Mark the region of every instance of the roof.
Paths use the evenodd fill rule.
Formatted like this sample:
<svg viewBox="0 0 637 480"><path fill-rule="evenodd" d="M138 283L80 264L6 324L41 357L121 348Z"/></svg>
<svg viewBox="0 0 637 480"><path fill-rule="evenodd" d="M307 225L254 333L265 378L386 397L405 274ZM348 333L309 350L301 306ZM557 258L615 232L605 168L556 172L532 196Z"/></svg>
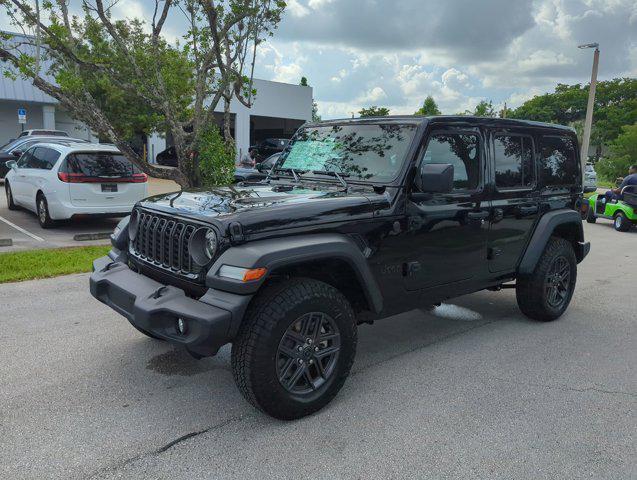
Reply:
<svg viewBox="0 0 637 480"><path fill-rule="evenodd" d="M119 149L115 146L110 144L102 144L84 143L60 140L54 143L50 142L45 142L37 143L31 147L47 147L53 149L63 154L78 152L93 152L97 151L108 152L113 152L120 153Z"/></svg>
<svg viewBox="0 0 637 480"><path fill-rule="evenodd" d="M324 121L306 124L308 125L363 124L394 123L392 124L413 124L418 125L431 122L436 123L440 122L461 124L468 125L480 125L500 127L538 127L565 131L574 132L573 128L557 124L518 119L499 118L458 115L425 116L403 115L389 115L391 116L349 118Z"/></svg>

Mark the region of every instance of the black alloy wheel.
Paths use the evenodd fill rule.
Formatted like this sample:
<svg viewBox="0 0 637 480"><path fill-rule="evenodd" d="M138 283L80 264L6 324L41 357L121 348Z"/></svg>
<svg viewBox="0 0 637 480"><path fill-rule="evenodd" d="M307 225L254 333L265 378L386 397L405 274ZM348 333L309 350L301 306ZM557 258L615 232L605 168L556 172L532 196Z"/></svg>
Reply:
<svg viewBox="0 0 637 480"><path fill-rule="evenodd" d="M331 317L322 312L311 312L305 314L291 324L286 331L279 345L276 357L276 365L279 382L290 393L300 395L307 394L320 388L330 377L334 372L338 360L340 349L340 335L337 325Z"/></svg>
<svg viewBox="0 0 637 480"><path fill-rule="evenodd" d="M560 309L568 298L570 290L571 268L567 259L563 255L555 258L551 267L546 277L545 286L547 302L549 306L556 309Z"/></svg>

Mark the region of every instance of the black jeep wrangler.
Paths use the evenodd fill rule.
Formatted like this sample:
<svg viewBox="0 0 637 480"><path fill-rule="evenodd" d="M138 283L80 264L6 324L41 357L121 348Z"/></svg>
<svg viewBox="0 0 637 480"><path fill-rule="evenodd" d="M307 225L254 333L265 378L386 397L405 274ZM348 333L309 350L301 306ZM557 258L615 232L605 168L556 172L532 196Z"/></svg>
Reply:
<svg viewBox="0 0 637 480"><path fill-rule="evenodd" d="M90 282L92 295L128 319L132 325L147 336L181 345L196 357L213 356L221 346L232 342L232 370L238 387L250 403L276 418L295 419L326 406L342 387L355 358L358 324L481 290L515 287L521 312L538 321L554 321L567 309L575 286L578 263L588 254L580 214L582 175L575 132L565 127L517 120L442 116L357 119L307 124L297 132L265 180L206 191L185 191L152 197L139 203L114 231L110 255L96 260Z"/></svg>

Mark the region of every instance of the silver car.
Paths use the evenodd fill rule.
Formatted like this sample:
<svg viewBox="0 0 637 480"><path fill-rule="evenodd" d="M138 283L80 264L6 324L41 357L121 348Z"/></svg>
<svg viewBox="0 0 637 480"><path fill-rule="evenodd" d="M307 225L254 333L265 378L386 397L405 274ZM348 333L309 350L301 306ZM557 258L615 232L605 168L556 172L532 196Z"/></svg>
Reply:
<svg viewBox="0 0 637 480"><path fill-rule="evenodd" d="M595 171L594 167L592 163L587 163L585 168L584 177L584 193L593 192L597 190L597 175Z"/></svg>

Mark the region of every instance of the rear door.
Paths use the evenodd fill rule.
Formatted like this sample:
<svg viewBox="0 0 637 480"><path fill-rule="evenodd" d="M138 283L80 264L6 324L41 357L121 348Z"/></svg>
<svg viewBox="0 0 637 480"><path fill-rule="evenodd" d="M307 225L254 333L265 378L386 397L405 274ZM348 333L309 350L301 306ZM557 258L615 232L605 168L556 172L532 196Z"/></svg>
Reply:
<svg viewBox="0 0 637 480"><path fill-rule="evenodd" d="M539 214L539 195L537 187L536 148L533 136L523 130L491 131L489 144L490 148L491 184L491 222L488 248L489 272L514 271Z"/></svg>
<svg viewBox="0 0 637 480"><path fill-rule="evenodd" d="M146 176L142 173L128 160L121 153L106 151L73 152L67 156L64 168L69 186L70 199L72 204L79 207L130 207L136 202L146 196Z"/></svg>
<svg viewBox="0 0 637 480"><path fill-rule="evenodd" d="M29 168L28 173L25 178L25 196L29 204L35 206L36 193L40 190L45 190L48 185L50 177L50 172L60 156L60 153L48 147L36 147L31 151L33 152L28 164Z"/></svg>

